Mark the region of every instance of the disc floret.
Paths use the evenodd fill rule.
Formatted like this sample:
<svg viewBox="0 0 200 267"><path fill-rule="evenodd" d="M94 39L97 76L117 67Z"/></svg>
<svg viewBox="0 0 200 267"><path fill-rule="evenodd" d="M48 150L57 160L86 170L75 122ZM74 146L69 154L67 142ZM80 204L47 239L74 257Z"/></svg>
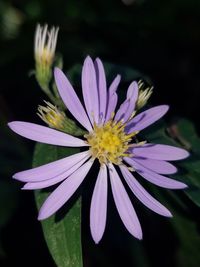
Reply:
<svg viewBox="0 0 200 267"><path fill-rule="evenodd" d="M128 149L130 146L129 142L133 139L131 138L136 135L136 132L130 134L126 134L124 130L126 125L122 121L118 122L112 121L114 120L110 120L103 125L94 124L94 128L93 132L85 135L87 141L90 146L90 150L93 158L97 158L101 164L108 164L109 162L113 163L117 165L121 164L123 157L129 156Z"/></svg>

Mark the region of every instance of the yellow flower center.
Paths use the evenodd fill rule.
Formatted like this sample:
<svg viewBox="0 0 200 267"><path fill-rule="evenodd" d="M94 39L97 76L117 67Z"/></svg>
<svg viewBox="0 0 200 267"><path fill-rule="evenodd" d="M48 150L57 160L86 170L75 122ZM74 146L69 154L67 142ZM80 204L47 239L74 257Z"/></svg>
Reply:
<svg viewBox="0 0 200 267"><path fill-rule="evenodd" d="M85 136L89 145L90 145L90 150L93 157L93 158L97 158L101 164L111 162L118 165L122 163L122 158L125 156L129 156L129 153L127 151L130 146L129 142L133 139L131 138L136 135L136 132L127 135L124 130L125 126L121 121L119 122L118 123L112 120L109 120L108 122L103 125L94 125L94 131L86 135Z"/></svg>

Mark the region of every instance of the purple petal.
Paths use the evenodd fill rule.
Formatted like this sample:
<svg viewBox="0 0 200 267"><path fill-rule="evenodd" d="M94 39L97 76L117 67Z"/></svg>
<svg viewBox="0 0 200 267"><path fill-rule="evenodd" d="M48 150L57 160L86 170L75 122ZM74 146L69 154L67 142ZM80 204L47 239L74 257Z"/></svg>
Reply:
<svg viewBox="0 0 200 267"><path fill-rule="evenodd" d="M123 119L124 119L124 117L126 113L128 110L130 104L130 100L128 99L126 99L121 105L116 114L114 119L115 121L119 121Z"/></svg>
<svg viewBox="0 0 200 267"><path fill-rule="evenodd" d="M85 141L62 132L43 126L32 123L19 121L16 121L8 123L8 125L12 130L18 134L31 140L32 140L43 143L61 146L77 147L84 146L88 146Z"/></svg>
<svg viewBox="0 0 200 267"><path fill-rule="evenodd" d="M172 217L172 215L169 210L160 203L147 192L138 182L135 178L128 170L126 166L121 165L120 168L121 171L127 183L134 194L145 206L157 213L164 216L168 217Z"/></svg>
<svg viewBox="0 0 200 267"><path fill-rule="evenodd" d="M128 120L134 111L136 102L138 97L138 86L136 82L132 82L129 87L127 93L127 97L126 99L122 104L116 114L115 119L117 121L123 120L125 122Z"/></svg>
<svg viewBox="0 0 200 267"><path fill-rule="evenodd" d="M69 169L87 156L89 156L88 150L84 152L78 153L59 160L46 164L42 166L16 173L13 177L14 178L20 181L27 182L38 182L50 179L62 174L62 173L67 171Z"/></svg>
<svg viewBox="0 0 200 267"><path fill-rule="evenodd" d="M185 158L189 156L189 153L185 150L181 148L171 146L167 145L157 144L152 144L148 143L140 147L136 147L132 149L133 154L139 157L155 159L160 160L168 160L166 161L180 160Z"/></svg>
<svg viewBox="0 0 200 267"><path fill-rule="evenodd" d="M132 82L129 87L127 91L127 95L126 99L121 105L119 109L116 114L115 119L117 121L123 120L125 122L129 119L133 112L135 108L135 104L137 100L138 96L138 86L136 82Z"/></svg>
<svg viewBox="0 0 200 267"><path fill-rule="evenodd" d="M183 189L187 187L187 185L181 182L174 180L151 171L138 163L134 161L134 162L132 165L137 172L144 178L150 182L158 186L170 189ZM129 163L126 159L124 160L128 163Z"/></svg>
<svg viewBox="0 0 200 267"><path fill-rule="evenodd" d="M45 188L56 184L62 181L72 174L75 171L91 156L89 155L86 156L86 157L81 160L69 169L61 174L59 174L59 175L47 180L36 182L30 182L26 183L22 189L25 190L32 190Z"/></svg>
<svg viewBox="0 0 200 267"><path fill-rule="evenodd" d="M64 74L59 68L55 68L54 72L55 80L59 93L62 99L66 106L79 123L83 125L88 131L91 131L92 129L90 122L84 109L82 105L73 88L67 78Z"/></svg>
<svg viewBox="0 0 200 267"><path fill-rule="evenodd" d="M63 182L59 185L55 191L53 191L43 204L39 212L38 220L42 220L47 218L51 216L53 214L62 206L63 206L74 193L80 185L89 171L93 163L93 160L89 160L88 162L83 165L76 171Z"/></svg>
<svg viewBox="0 0 200 267"><path fill-rule="evenodd" d="M147 127L155 122L159 119L164 116L164 114L168 111L169 107L170 106L165 105L161 105L149 109L141 113L128 122L126 128L127 133L130 133L134 131L139 131Z"/></svg>
<svg viewBox="0 0 200 267"><path fill-rule="evenodd" d="M162 174L173 174L177 172L177 168L175 166L168 162L160 160L158 160L143 158L134 157L129 159L131 164L131 160L134 161L135 161L147 168L157 173Z"/></svg>
<svg viewBox="0 0 200 267"><path fill-rule="evenodd" d="M136 102L138 98L138 90L139 92L137 81L136 83L135 81L131 83L128 89L127 94L127 98L129 98L130 99L129 104L129 106L126 113L125 114L123 118L124 122L126 122L130 117L134 111L135 109Z"/></svg>
<svg viewBox="0 0 200 267"><path fill-rule="evenodd" d="M120 179L120 178L112 164L109 164L109 171L110 175L111 185L114 201L121 219L123 222L127 230L134 236L139 239L142 239L142 232L139 220L138 219L135 211L130 200L126 191Z"/></svg>
<svg viewBox="0 0 200 267"><path fill-rule="evenodd" d="M95 66L97 81L98 88L99 102L99 115L102 121L104 121L105 117L107 101L107 91L106 78L104 68L102 63L100 59L98 57L95 61Z"/></svg>
<svg viewBox="0 0 200 267"><path fill-rule="evenodd" d="M119 76L118 74L111 84L108 90L107 105L106 114L106 118L105 122L108 122L106 121L110 120L112 114L115 110L117 103L118 97L116 93L116 91L120 82L121 78L120 74Z"/></svg>
<svg viewBox="0 0 200 267"><path fill-rule="evenodd" d="M107 206L107 167L104 165L102 165L99 172L97 179L92 197L90 212L90 227L92 236L95 243L99 243L103 235L105 228L106 224Z"/></svg>
<svg viewBox="0 0 200 267"><path fill-rule="evenodd" d="M94 65L91 58L88 56L87 56L84 62L84 64L82 70L82 86L83 96L87 113L93 125L95 119L95 122L98 123L99 119L99 99L97 85L96 74L95 70Z"/></svg>

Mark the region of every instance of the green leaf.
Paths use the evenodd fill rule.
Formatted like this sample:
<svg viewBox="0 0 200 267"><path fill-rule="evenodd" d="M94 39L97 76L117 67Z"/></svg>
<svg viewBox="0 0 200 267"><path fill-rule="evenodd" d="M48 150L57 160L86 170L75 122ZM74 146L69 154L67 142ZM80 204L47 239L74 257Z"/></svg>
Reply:
<svg viewBox="0 0 200 267"><path fill-rule="evenodd" d="M52 256L58 267L82 267L82 259L81 236L81 198L75 201L71 207L67 206L68 212L63 212L66 207L62 207L60 212L41 222L42 224L43 232L50 252ZM45 164L75 153L79 151L78 149L66 148L62 148L54 146L41 144L37 144L35 149L34 156L33 165L34 167ZM39 209L44 201L48 196L51 192L44 190L39 190L35 192L35 197L38 209Z"/></svg>

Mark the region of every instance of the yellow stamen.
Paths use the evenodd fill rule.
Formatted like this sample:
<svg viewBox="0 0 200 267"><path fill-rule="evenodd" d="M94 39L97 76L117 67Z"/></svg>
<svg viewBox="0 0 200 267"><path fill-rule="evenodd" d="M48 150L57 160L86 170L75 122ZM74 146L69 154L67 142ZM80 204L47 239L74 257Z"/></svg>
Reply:
<svg viewBox="0 0 200 267"><path fill-rule="evenodd" d="M110 162L111 162L118 165L122 163L122 158L125 157L129 157L130 153L127 152L130 145L128 144L136 134L136 132L127 135L124 130L126 125L121 121L119 122L114 121L111 119L103 125L100 125L94 124L94 131L90 133L85 135L85 137L87 141L90 146L90 150L93 157L93 158L97 158L101 164L106 164Z"/></svg>

